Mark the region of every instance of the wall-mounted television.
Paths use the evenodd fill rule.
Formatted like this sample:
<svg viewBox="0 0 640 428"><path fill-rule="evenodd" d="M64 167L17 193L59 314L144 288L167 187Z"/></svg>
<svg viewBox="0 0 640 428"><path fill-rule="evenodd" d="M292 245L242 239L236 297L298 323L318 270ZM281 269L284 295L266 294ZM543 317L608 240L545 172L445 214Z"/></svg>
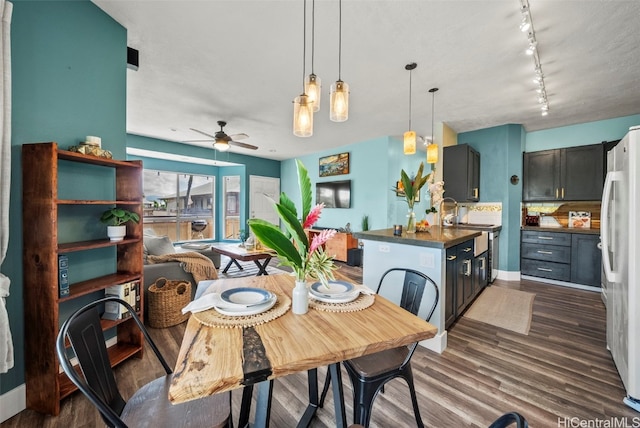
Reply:
<svg viewBox="0 0 640 428"><path fill-rule="evenodd" d="M319 182L316 183L316 204L324 203L326 208L350 208L351 198L351 180L341 180L343 181Z"/></svg>

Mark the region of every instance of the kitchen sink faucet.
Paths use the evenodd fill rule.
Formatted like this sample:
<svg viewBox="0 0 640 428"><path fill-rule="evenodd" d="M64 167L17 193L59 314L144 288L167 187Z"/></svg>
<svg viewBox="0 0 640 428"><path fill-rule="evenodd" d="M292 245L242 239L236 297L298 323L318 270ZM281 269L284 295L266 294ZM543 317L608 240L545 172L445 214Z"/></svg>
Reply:
<svg viewBox="0 0 640 428"><path fill-rule="evenodd" d="M444 217L445 219L444 213L442 208L445 201L448 200L454 203L454 219L453 223L457 222L458 212L458 204L456 200L450 197L445 197L440 201L438 209L439 213L438 214L440 217L440 225L444 225Z"/></svg>

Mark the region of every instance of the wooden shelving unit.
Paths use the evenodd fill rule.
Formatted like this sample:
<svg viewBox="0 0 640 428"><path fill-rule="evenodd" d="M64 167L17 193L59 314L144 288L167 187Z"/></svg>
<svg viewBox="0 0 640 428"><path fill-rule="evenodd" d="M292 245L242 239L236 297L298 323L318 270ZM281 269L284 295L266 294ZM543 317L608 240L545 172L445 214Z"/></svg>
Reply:
<svg viewBox="0 0 640 428"><path fill-rule="evenodd" d="M121 206L142 216L142 161L123 161L99 158L59 149L55 142L45 143L22 145L23 220L23 250L26 369L26 392L27 408L46 414L58 415L60 411L60 401L77 389L61 371L55 349L55 344L59 327L64 320L60 318L60 305L105 289L110 286L138 280L143 284L142 237L143 223L127 225L127 237L121 242L112 242L107 239L94 239L72 242L59 242L58 226L60 206ZM58 199L58 181L60 160L89 164L115 170L114 186L115 200ZM116 247L116 272L83 281L69 284L70 294L59 298L58 275L58 255L110 247ZM102 321L103 331L115 328L117 332L117 343L108 349L112 367L134 356L141 359L144 339L131 318L115 321ZM137 315L143 319L142 310ZM84 185L80 179L77 186ZM144 298L142 291L139 298ZM144 308L142 301L139 308Z"/></svg>

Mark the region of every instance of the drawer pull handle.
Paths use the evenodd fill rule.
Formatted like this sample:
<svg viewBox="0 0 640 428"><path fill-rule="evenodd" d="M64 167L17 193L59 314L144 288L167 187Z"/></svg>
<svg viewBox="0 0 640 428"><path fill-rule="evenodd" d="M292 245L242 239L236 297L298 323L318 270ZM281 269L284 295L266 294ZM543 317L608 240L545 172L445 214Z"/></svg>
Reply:
<svg viewBox="0 0 640 428"><path fill-rule="evenodd" d="M539 267L536 269L541 271L548 272L553 272L553 270L548 268L543 268Z"/></svg>
<svg viewBox="0 0 640 428"><path fill-rule="evenodd" d="M471 276L471 260L464 260L463 265L463 274L466 276Z"/></svg>
<svg viewBox="0 0 640 428"><path fill-rule="evenodd" d="M538 250L537 253L551 255L554 253L551 251Z"/></svg>
<svg viewBox="0 0 640 428"><path fill-rule="evenodd" d="M447 257L447 260L450 261L454 260L458 257L454 255L452 256Z"/></svg>
<svg viewBox="0 0 640 428"><path fill-rule="evenodd" d="M466 248L462 251L466 252L470 252L471 250L471 248L469 247Z"/></svg>
<svg viewBox="0 0 640 428"><path fill-rule="evenodd" d="M538 239L547 240L552 240L555 238L551 237L543 236L538 236Z"/></svg>

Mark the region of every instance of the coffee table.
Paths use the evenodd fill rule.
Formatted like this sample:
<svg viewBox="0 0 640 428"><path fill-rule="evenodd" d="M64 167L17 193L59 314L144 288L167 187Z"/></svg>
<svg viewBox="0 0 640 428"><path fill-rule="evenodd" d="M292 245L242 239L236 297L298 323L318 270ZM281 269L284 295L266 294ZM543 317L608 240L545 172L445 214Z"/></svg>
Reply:
<svg viewBox="0 0 640 428"><path fill-rule="evenodd" d="M253 261L258 268L258 272L255 276L265 275L269 275L266 269L270 261L275 254L273 251L264 249L260 250L249 250L237 244L211 244L211 250L225 256L229 257L230 260L222 272L226 273L233 263L241 270L244 268L237 261Z"/></svg>

